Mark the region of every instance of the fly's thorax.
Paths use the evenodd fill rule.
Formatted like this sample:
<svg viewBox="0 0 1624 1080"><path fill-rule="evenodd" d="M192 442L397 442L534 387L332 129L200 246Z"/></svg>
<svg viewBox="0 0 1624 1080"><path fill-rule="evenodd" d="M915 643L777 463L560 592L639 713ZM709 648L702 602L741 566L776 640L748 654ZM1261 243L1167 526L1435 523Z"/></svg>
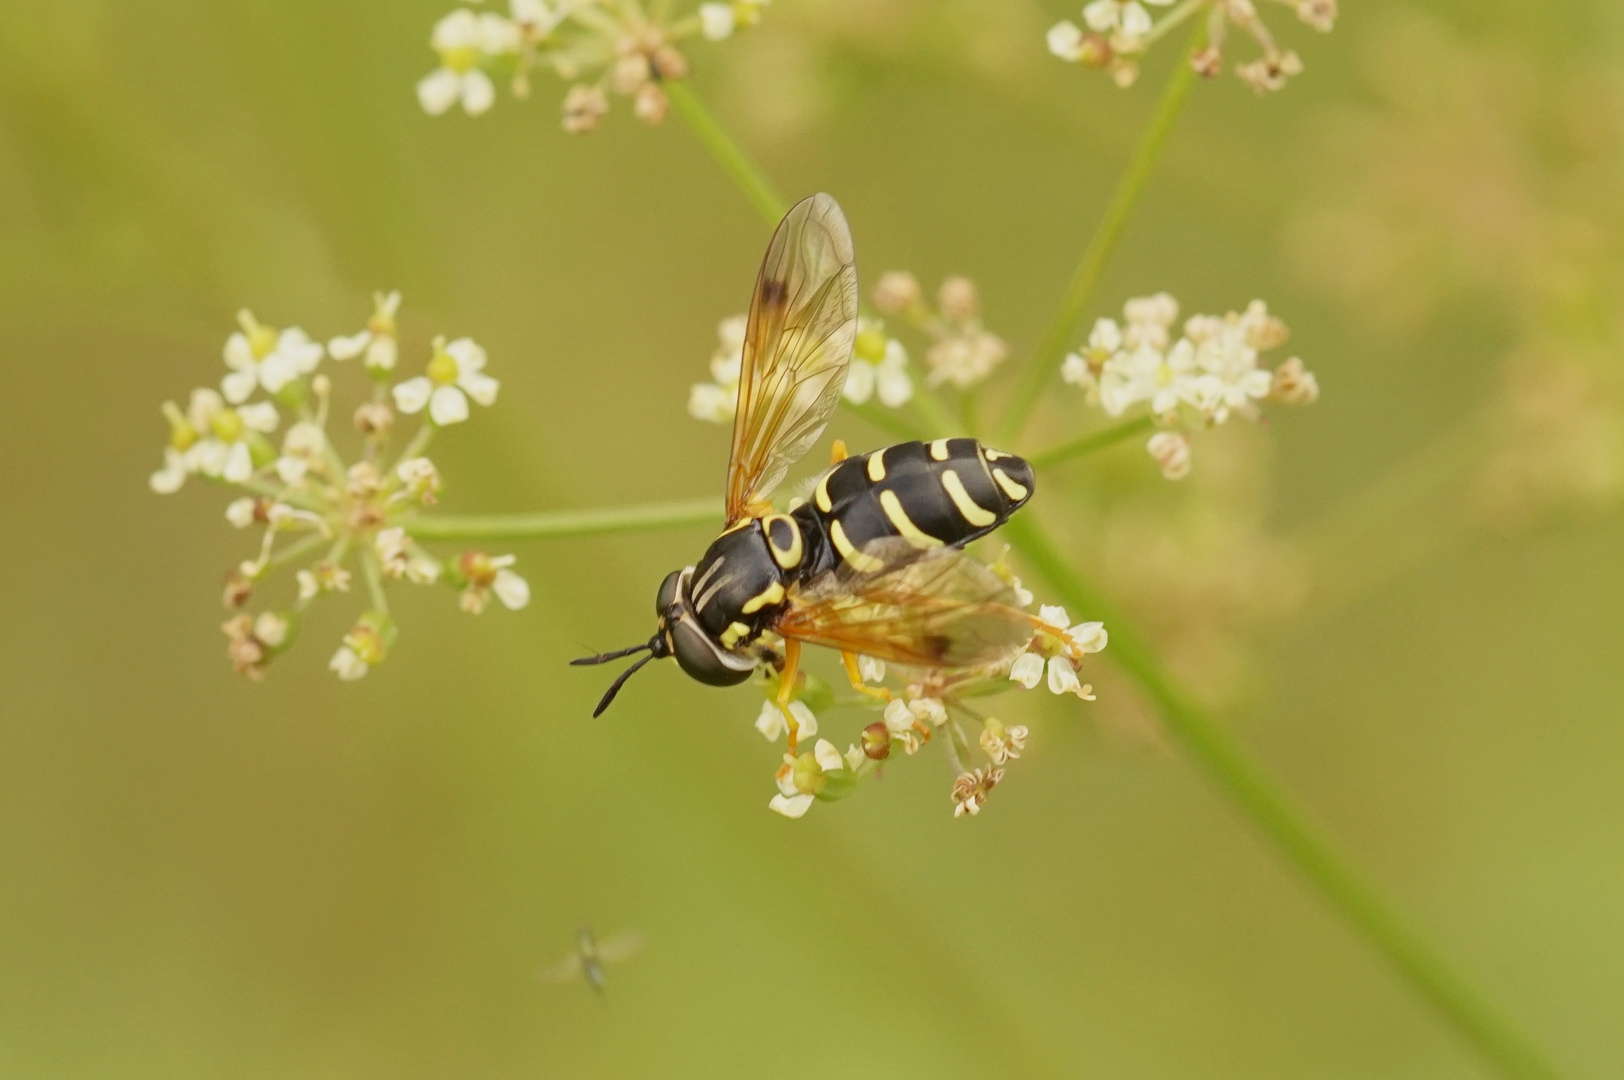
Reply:
<svg viewBox="0 0 1624 1080"><path fill-rule="evenodd" d="M1033 472L1026 460L999 450L983 447L974 439L954 438L898 444L841 462L821 477L808 504L827 536L832 557L866 573L880 569L863 549L878 538L901 537L918 548L959 547L999 527L1030 498L1034 488Z"/></svg>
<svg viewBox="0 0 1624 1080"><path fill-rule="evenodd" d="M704 631L726 650L737 650L755 639L783 608L788 584L805 551L800 528L788 515L774 515L760 519L749 519L715 539L695 568L688 584L687 598L695 617Z"/></svg>

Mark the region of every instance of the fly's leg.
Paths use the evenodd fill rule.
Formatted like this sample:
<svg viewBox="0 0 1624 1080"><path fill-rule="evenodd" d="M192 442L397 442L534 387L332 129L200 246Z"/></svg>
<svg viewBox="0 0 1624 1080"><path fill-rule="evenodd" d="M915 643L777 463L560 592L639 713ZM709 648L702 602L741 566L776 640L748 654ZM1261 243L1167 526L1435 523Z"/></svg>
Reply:
<svg viewBox="0 0 1624 1080"><path fill-rule="evenodd" d="M841 654L844 667L852 688L859 693L887 702L893 700L892 692L883 687L872 687L866 684L860 669L858 654L843 650Z"/></svg>
<svg viewBox="0 0 1624 1080"><path fill-rule="evenodd" d="M780 677L781 681L775 701L787 725L788 739L788 752L793 757L797 752L799 733L799 723L794 717L789 708L797 678L801 647L800 642L794 639L784 639L784 662Z"/></svg>

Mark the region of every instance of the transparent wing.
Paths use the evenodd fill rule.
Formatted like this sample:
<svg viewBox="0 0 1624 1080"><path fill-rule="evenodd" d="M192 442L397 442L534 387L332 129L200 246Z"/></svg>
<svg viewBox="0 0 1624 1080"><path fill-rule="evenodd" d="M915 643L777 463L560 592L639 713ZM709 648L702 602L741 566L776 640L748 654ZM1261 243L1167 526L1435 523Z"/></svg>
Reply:
<svg viewBox="0 0 1624 1080"><path fill-rule="evenodd" d="M958 548L939 548L921 551L899 537L867 544L863 552L882 561L883 568L867 574L844 566L790 592L788 606L773 627L782 636L908 666L939 669L965 669L992 665L1012 658L1032 636L1034 618L1013 605L1013 588L987 566Z"/></svg>
<svg viewBox="0 0 1624 1080"><path fill-rule="evenodd" d="M556 963L538 969L534 974L539 981L557 983L568 982L580 977L582 972L582 962L579 953L572 953Z"/></svg>
<svg viewBox="0 0 1624 1080"><path fill-rule="evenodd" d="M598 956L604 963L616 963L628 959L639 951L644 943L644 936L637 930L624 930L612 934L598 944Z"/></svg>
<svg viewBox="0 0 1624 1080"><path fill-rule="evenodd" d="M774 234L760 269L748 317L727 479L727 516L730 524L748 513L752 504L772 493L790 465L803 456L820 435L842 392L856 331L857 292L853 245L844 215L832 196L817 194L793 206Z"/></svg>

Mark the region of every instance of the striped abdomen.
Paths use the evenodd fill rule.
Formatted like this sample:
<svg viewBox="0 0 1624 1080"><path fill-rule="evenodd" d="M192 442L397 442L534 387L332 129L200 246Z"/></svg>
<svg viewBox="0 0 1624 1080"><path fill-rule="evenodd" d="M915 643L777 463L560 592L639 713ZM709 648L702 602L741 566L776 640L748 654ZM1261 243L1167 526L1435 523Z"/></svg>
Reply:
<svg viewBox="0 0 1624 1080"><path fill-rule="evenodd" d="M796 510L794 516L817 528L828 541L816 565L802 572L829 569L840 559L860 571L879 569L863 552L864 545L879 538L901 537L922 548L941 546L959 547L996 529L1030 498L1034 488L1033 470L1023 458L981 446L975 439L957 438L895 445L838 463L820 479L809 502Z"/></svg>

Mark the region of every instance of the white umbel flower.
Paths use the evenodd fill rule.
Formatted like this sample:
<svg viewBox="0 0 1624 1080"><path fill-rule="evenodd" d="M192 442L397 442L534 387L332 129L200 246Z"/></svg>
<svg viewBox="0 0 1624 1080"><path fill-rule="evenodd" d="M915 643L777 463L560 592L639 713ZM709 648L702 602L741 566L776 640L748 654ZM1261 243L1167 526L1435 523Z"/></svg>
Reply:
<svg viewBox="0 0 1624 1080"><path fill-rule="evenodd" d="M436 338L434 354L430 361L427 374L402 382L391 389L397 409L402 413L415 414L427 407L433 423L442 426L465 421L470 413L469 398L485 407L494 404L499 388L499 381L483 373L487 357L484 349L470 338L460 338L448 343Z"/></svg>
<svg viewBox="0 0 1624 1080"><path fill-rule="evenodd" d="M374 294L374 312L366 328L354 335L334 337L328 342L327 352L335 360L342 361L365 355L365 367L376 372L392 372L398 360L398 346L396 338L396 318L401 301L401 293L397 290L386 294L380 292Z"/></svg>
<svg viewBox="0 0 1624 1080"><path fill-rule="evenodd" d="M310 340L302 329L293 327L278 331L258 323L246 308L237 316L243 328L229 337L223 351L223 358L230 371L222 380L221 388L226 400L232 404L244 403L258 388L273 396L298 377L314 372L323 356L323 345Z"/></svg>
<svg viewBox="0 0 1624 1080"><path fill-rule="evenodd" d="M787 725L782 712L774 701L764 701L754 727L769 741L775 741L787 733ZM788 707L798 726L797 739L817 735L818 727L815 715L802 701L792 701Z"/></svg>
<svg viewBox="0 0 1624 1080"><path fill-rule="evenodd" d="M522 42L519 27L510 20L490 13L478 14L465 8L449 13L437 23L431 35L431 46L440 56L441 66L417 83L417 93L420 105L429 115L440 115L459 103L468 115L477 116L488 110L495 102L495 86L479 65L488 57L518 51Z"/></svg>

